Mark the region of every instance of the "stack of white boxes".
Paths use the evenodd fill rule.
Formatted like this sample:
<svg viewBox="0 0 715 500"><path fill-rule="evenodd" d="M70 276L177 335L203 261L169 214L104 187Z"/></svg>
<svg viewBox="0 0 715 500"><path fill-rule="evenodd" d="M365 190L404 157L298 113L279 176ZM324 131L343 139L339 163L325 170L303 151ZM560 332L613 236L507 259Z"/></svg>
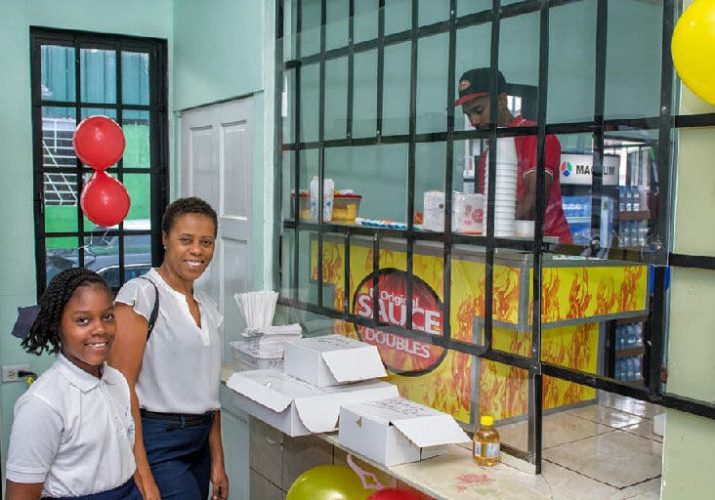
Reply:
<svg viewBox="0 0 715 500"><path fill-rule="evenodd" d="M400 398L396 386L376 379L387 375L376 347L341 335L292 340L285 344L283 372L277 369L235 372L226 383L235 393L236 403L249 413L290 436L299 436L336 430L340 421L339 441L342 445L385 465L394 465L423 459L444 452L446 444L469 441L468 437L450 416Z"/></svg>

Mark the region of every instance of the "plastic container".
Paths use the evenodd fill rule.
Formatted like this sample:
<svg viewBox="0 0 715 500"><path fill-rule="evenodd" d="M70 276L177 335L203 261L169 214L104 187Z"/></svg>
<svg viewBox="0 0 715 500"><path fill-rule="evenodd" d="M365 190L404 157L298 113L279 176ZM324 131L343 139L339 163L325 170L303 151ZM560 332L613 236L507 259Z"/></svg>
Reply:
<svg viewBox="0 0 715 500"><path fill-rule="evenodd" d="M260 352L260 348L258 342L248 341L235 341L230 343L237 371L256 370L272 368L282 368L283 356L266 356Z"/></svg>
<svg viewBox="0 0 715 500"><path fill-rule="evenodd" d="M334 183L332 179L327 178L323 180L323 198L322 217L324 222L330 222L332 219L333 206L334 200ZM310 186L310 204L311 220L318 221L320 212L319 203L319 177L315 176L311 181Z"/></svg>
<svg viewBox="0 0 715 500"><path fill-rule="evenodd" d="M493 427L494 419L492 416L482 416L480 419L480 427L473 437L473 456L474 460L478 465L485 466L495 466L500 460L500 437L498 431Z"/></svg>
<svg viewBox="0 0 715 500"><path fill-rule="evenodd" d="M354 222L359 212L359 208L362 196L357 194L341 194L335 193L333 200L332 220L338 222Z"/></svg>
<svg viewBox="0 0 715 500"><path fill-rule="evenodd" d="M353 222L359 213L359 208L362 196L357 194L334 194L333 199L332 220L339 222ZM311 209L311 195L306 191L302 191L299 196L299 220L304 221L316 221L312 218ZM291 215L295 219L295 194L291 194Z"/></svg>

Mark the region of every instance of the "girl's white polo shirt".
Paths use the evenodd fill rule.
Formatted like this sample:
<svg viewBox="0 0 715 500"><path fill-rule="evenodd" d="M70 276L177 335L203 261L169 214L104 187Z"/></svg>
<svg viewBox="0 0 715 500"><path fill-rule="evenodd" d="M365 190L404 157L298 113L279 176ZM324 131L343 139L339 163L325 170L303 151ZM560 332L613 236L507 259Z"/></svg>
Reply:
<svg viewBox="0 0 715 500"><path fill-rule="evenodd" d="M214 301L203 291L194 291L194 297L200 309L201 327L197 326L192 316L185 296L168 285L154 268L144 275L156 285L159 297L159 314L150 337L146 344L141 370L135 387L140 407L153 412L192 414L201 414L220 408L219 396L221 359L221 343L219 331L223 318ZM115 301L131 306L135 312L148 320L156 300L156 292L147 279L136 278L125 283L116 296ZM118 330L118 335L127 334Z"/></svg>
<svg viewBox="0 0 715 500"><path fill-rule="evenodd" d="M6 470L7 479L20 483L44 483L42 496L67 497L97 493L118 487L130 479L136 470L133 451L135 426L132 418L128 385L123 375L117 370L105 364L102 370L102 379L97 378L84 371L59 354L55 362L17 401L15 407Z"/></svg>

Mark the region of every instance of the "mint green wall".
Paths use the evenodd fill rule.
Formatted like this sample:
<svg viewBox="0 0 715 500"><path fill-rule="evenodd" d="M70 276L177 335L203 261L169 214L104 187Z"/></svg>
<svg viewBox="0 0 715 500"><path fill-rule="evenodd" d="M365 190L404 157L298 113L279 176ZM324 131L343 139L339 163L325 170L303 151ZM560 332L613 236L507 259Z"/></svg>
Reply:
<svg viewBox="0 0 715 500"><path fill-rule="evenodd" d="M37 26L156 37L172 40L173 1L167 0L129 0L118 2L111 0L3 0L0 4L0 65L3 69L3 77L0 81L0 149L3 153L0 158L3 180L0 184L0 241L6 250L0 265L0 364L29 363L34 371L43 371L51 361L48 357L40 358L24 354L19 347L19 342L8 334L15 320L17 307L36 303L34 253L30 73L29 26ZM24 383L0 384L0 426L2 430L2 457L6 456L8 436L14 403L24 389Z"/></svg>
<svg viewBox="0 0 715 500"><path fill-rule="evenodd" d="M219 0L211 3L211 8L199 1L186 1L176 2L174 18L175 27L174 88L174 109L178 112L185 109L253 94L254 126L254 158L253 181L255 193L265 192L264 187L273 177L271 172L267 181L264 162L264 66L265 51L264 36L264 4L253 0ZM254 196L252 213L254 217L253 231L254 261L253 273L255 286L262 287L265 264L264 231L264 196ZM176 174L173 186L179 186ZM181 146L177 144L177 158Z"/></svg>
<svg viewBox="0 0 715 500"><path fill-rule="evenodd" d="M180 110L253 93L263 89L263 2L252 0L213 0L209 3L198 1L176 1L175 6L175 32L174 109Z"/></svg>
<svg viewBox="0 0 715 500"><path fill-rule="evenodd" d="M715 272L677 268L672 275L668 354L668 392L706 402L715 401L715 390L712 382L715 377L715 344L712 339L715 316L712 305L715 301ZM675 211L675 253L715 256L715 235L708 228L712 228L712 215L715 210L715 173L711 167L715 151L715 128L682 129L678 135L677 181ZM713 450L715 446L715 421L668 409L666 416L663 454L662 499L711 498L715 489ZM715 107L698 98L686 86L681 86L680 114L715 113Z"/></svg>

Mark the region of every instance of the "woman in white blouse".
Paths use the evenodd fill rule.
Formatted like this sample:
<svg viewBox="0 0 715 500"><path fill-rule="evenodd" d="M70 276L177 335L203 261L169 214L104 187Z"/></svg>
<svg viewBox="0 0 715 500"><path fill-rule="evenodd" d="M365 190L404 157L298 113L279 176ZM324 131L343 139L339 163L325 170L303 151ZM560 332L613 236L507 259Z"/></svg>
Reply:
<svg viewBox="0 0 715 500"><path fill-rule="evenodd" d="M178 199L167 207L162 220L162 237L165 253L161 266L126 283L117 294L115 305L117 337L108 362L123 373L129 382L133 413L137 428L134 452L137 466L136 481L145 499L206 499L211 482L213 499L228 499L228 479L225 472L220 423L219 398L221 349L218 329L223 319L215 303L207 294L193 289L194 282L205 271L213 256L217 231L217 215L211 206L200 198ZM148 325L158 299L158 311L153 326Z"/></svg>

